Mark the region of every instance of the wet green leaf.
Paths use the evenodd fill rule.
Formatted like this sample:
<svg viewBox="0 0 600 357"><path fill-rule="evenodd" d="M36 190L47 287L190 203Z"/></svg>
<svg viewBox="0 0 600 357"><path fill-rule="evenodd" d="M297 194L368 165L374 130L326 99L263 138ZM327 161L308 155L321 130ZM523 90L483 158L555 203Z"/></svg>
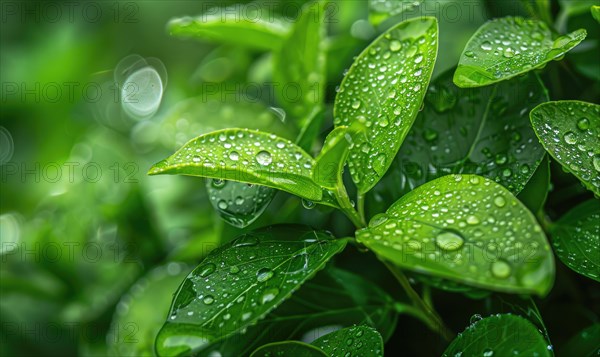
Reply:
<svg viewBox="0 0 600 357"><path fill-rule="evenodd" d="M290 31L290 24L265 10L254 6L236 6L229 8L219 8L215 6L214 10L210 9L204 14L194 17L189 16L172 19L167 26L170 35L180 37L194 38L214 42L232 44L252 48L267 50L278 50L284 43L287 35Z"/></svg>
<svg viewBox="0 0 600 357"><path fill-rule="evenodd" d="M427 105L419 115L404 142L388 174L373 191L390 203L416 187L430 180L452 173L476 174L495 180L515 194L521 191L533 174L544 157L545 151L538 141L529 121L528 112L537 105L548 100L546 90L537 76L531 75L500 83L492 87L473 89L461 89L452 84L452 70L446 72L433 82L429 89L425 100Z"/></svg>
<svg viewBox="0 0 600 357"><path fill-rule="evenodd" d="M265 357L284 356L307 357L322 357L327 356L323 351L309 344L297 341L285 341L279 342L272 343L262 346L254 351L249 357Z"/></svg>
<svg viewBox="0 0 600 357"><path fill-rule="evenodd" d="M421 4L425 0L369 0L369 21L376 26L388 19L388 18L399 15L406 11L410 11Z"/></svg>
<svg viewBox="0 0 600 357"><path fill-rule="evenodd" d="M331 131L325 140L322 150L317 158L315 159L316 163L314 171L314 181L320 185L327 188L333 189L342 184L342 172L348 155L352 140L348 127L340 126Z"/></svg>
<svg viewBox="0 0 600 357"><path fill-rule="evenodd" d="M324 102L326 81L325 77L326 61L324 45L325 31L325 1L315 1L307 4L301 9L299 18L295 22L289 35L280 50L274 53L274 66L273 77L277 86L275 92L279 101L284 108L297 122L298 126L302 128L307 125L315 106L320 108Z"/></svg>
<svg viewBox="0 0 600 357"><path fill-rule="evenodd" d="M563 347L558 350L560 356L597 356L600 351L600 323L594 323L594 324L584 329L571 338Z"/></svg>
<svg viewBox="0 0 600 357"><path fill-rule="evenodd" d="M533 324L526 319L517 315L503 314L500 314L482 319L467 327L450 345L442 356L507 356L511 355L544 356L553 356L552 350L552 346L547 344L544 338Z"/></svg>
<svg viewBox="0 0 600 357"><path fill-rule="evenodd" d="M293 339L307 341L311 341L331 331L333 327L343 327L358 324L365 324L380 331L384 340L389 339L395 328L397 316L394 307L395 303L393 299L377 286L360 276L334 267L329 266L303 285L286 301L254 326L250 326L245 333L233 335L209 347L199 356L208 357L217 352L224 356L240 356L245 355L262 345L271 342Z"/></svg>
<svg viewBox="0 0 600 357"><path fill-rule="evenodd" d="M600 282L600 201L593 199L581 204L572 209L553 225L550 232L552 237L552 243L554 250L561 261L570 268L580 274Z"/></svg>
<svg viewBox="0 0 600 357"><path fill-rule="evenodd" d="M349 126L356 121L366 126L366 133L355 136L348 160L349 171L361 194L371 189L386 172L414 121L423 100L436 59L438 42L438 27L436 18L424 17L402 22L388 30L373 42L359 55L342 81L334 103L334 125L339 126Z"/></svg>
<svg viewBox="0 0 600 357"><path fill-rule="evenodd" d="M209 200L216 211L223 220L236 227L243 228L249 225L259 218L272 200L277 191L268 187L243 183L242 182L228 181L217 179L208 179L206 184Z"/></svg>
<svg viewBox="0 0 600 357"><path fill-rule="evenodd" d="M592 15L597 22L600 23L600 6L593 5L590 9Z"/></svg>
<svg viewBox="0 0 600 357"><path fill-rule="evenodd" d="M205 177L243 182L276 188L296 195L309 200L318 201L322 199L322 188L311 180L315 162L313 158L293 143L287 140L271 134L245 129L226 129L203 135L191 140L170 157L152 166L149 175L164 174L176 174Z"/></svg>
<svg viewBox="0 0 600 357"><path fill-rule="evenodd" d="M543 66L550 61L561 59L563 55L581 42L586 37L586 31L581 29L559 37L555 37L549 27L541 21L516 17L506 17L489 21L485 24L471 37L462 54L454 76L454 83L460 87L477 87L484 86L514 77L518 75Z"/></svg>
<svg viewBox="0 0 600 357"><path fill-rule="evenodd" d="M160 356L180 355L204 350L209 346L233 334L241 332L261 319L290 296L292 292L313 276L334 255L342 250L346 244L346 240L335 240L329 234L315 231L304 226L282 225L260 229L243 235L213 251L209 255L183 282L176 294L167 321L161 330L156 341L156 348Z"/></svg>
<svg viewBox="0 0 600 357"><path fill-rule="evenodd" d="M408 193L390 207L386 213L373 216L368 227L356 233L357 240L375 252L380 258L388 260L399 267L485 289L504 292L546 295L552 286L554 278L554 263L549 244L534 217L507 189L486 178L474 175L449 175L429 182Z"/></svg>
<svg viewBox="0 0 600 357"><path fill-rule="evenodd" d="M122 297L117 306L108 335L106 340L111 351L114 355L136 357L147 356L154 357L154 342L168 312L168 307L173 296L173 292L179 285L192 268L185 265L176 263L169 263L168 265L157 267L135 283L127 294Z"/></svg>
<svg viewBox="0 0 600 357"><path fill-rule="evenodd" d="M340 356L383 356L383 341L381 335L372 327L362 325L350 327L333 332L319 338L311 343L324 351L328 355L333 357Z"/></svg>
<svg viewBox="0 0 600 357"><path fill-rule="evenodd" d="M600 196L600 105L578 101L557 101L542 104L538 106L530 113L531 123L544 148L566 169L575 175L585 187Z"/></svg>

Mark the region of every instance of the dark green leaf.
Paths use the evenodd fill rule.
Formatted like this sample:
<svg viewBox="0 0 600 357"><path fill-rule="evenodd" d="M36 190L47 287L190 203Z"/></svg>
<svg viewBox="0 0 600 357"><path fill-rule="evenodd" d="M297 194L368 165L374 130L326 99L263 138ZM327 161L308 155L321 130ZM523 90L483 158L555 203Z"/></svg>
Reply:
<svg viewBox="0 0 600 357"><path fill-rule="evenodd" d="M243 228L254 222L264 211L272 200L277 191L268 187L218 179L210 179L205 181L209 199L214 208L223 220L236 227Z"/></svg>
<svg viewBox="0 0 600 357"><path fill-rule="evenodd" d="M592 15L597 22L600 23L600 6L593 5L590 10Z"/></svg>
<svg viewBox="0 0 600 357"><path fill-rule="evenodd" d="M167 321L161 330L156 341L157 352L162 356L180 355L204 350L212 344L218 342L255 324L292 294L291 293L322 268L331 257L342 250L346 244L346 240L334 240L329 234L315 231L303 226L281 225L261 229L241 236L229 243L213 251L209 255L183 282L176 294Z"/></svg>
<svg viewBox="0 0 600 357"><path fill-rule="evenodd" d="M523 189L516 197L532 212L536 214L542 210L547 198L548 192L550 189L550 169L548 156L545 156L544 159Z"/></svg>
<svg viewBox="0 0 600 357"><path fill-rule="evenodd" d="M312 181L313 168L315 163L313 158L293 143L287 140L271 134L245 129L226 129L203 135L191 140L170 157L154 165L149 171L149 175L164 174L177 174L229 180L261 185L283 190L309 200L318 201L322 199L322 188Z"/></svg>
<svg viewBox="0 0 600 357"><path fill-rule="evenodd" d="M530 113L531 123L544 148L566 169L573 173L586 187L597 195L600 195L600 105L578 101L558 101L541 104Z"/></svg>
<svg viewBox="0 0 600 357"><path fill-rule="evenodd" d="M566 345L565 345L557 351L560 352L559 356L589 356L587 357L597 356L600 352L600 323L594 323L594 324L583 330L578 333L569 340Z"/></svg>
<svg viewBox="0 0 600 357"><path fill-rule="evenodd" d="M478 87L487 85L511 78L536 68L542 67L547 63L553 60L561 59L564 54L577 45L586 37L586 31L581 29L560 37L555 38L552 32L544 22L516 17L506 17L492 20L483 25L471 38L464 49L454 76L454 83L460 87Z"/></svg>
<svg viewBox="0 0 600 357"><path fill-rule="evenodd" d="M385 340L389 339L395 328L397 315L394 307L395 303L392 298L374 284L357 275L333 267L329 267L318 273L313 279L308 281L286 301L254 326L249 327L245 333L234 335L208 348L199 356L208 357L211 351L219 352L222 356L240 356L245 355L262 345L271 342L293 339L307 341L311 341L331 331L331 326L350 326L354 324L365 324L375 328L380 332Z"/></svg>
<svg viewBox="0 0 600 357"><path fill-rule="evenodd" d="M348 160L350 173L360 193L364 193L373 187L386 172L414 121L426 91L436 58L438 43L438 27L436 18L425 17L402 22L388 30L373 42L359 55L342 81L334 103L334 122L336 126L349 126L356 121L367 127L366 133L355 136Z"/></svg>
<svg viewBox="0 0 600 357"><path fill-rule="evenodd" d="M554 278L554 262L547 239L532 214L505 188L488 179L473 175L449 175L429 182L408 193L390 207L385 214L379 214L372 218L369 227L356 232L357 239L382 258L390 261L399 267L485 289L515 293L546 295L552 286Z"/></svg>
<svg viewBox="0 0 600 357"><path fill-rule="evenodd" d="M362 325L350 327L333 332L319 338L311 343L324 351L328 355L333 357L340 356L383 356L383 341L381 335L374 328Z"/></svg>
<svg viewBox="0 0 600 357"><path fill-rule="evenodd" d="M300 10L300 16L293 25L291 33L279 51L274 53L274 71L273 76L277 87L275 91L281 104L293 118L298 120L297 124L302 128L307 125L314 107L321 107L324 102L326 78L325 80L326 60L324 47L325 27L325 1L315 1L307 4Z"/></svg>
<svg viewBox="0 0 600 357"><path fill-rule="evenodd" d="M405 11L410 11L421 4L425 0L369 0L369 21L376 26L388 19L388 18L402 14Z"/></svg>
<svg viewBox="0 0 600 357"><path fill-rule="evenodd" d="M552 351L552 346L548 345L543 337L538 331L536 327L526 319L516 315L505 314L487 317L471 325L456 338L445 351L443 356L510 356L514 355L533 356L553 356Z"/></svg>
<svg viewBox="0 0 600 357"><path fill-rule="evenodd" d="M282 46L290 29L290 24L274 16L264 9L260 9L255 6L244 7L236 6L231 8L220 8L216 7L197 17L182 17L171 20L167 26L170 35L181 37L189 37L221 43L225 43L266 50L277 50Z"/></svg>
<svg viewBox="0 0 600 357"><path fill-rule="evenodd" d="M253 352L249 357L266 357L283 356L306 357L322 357L327 356L323 351L309 344L297 341L286 341L282 342L278 342L272 343L262 346Z"/></svg>
<svg viewBox="0 0 600 357"><path fill-rule="evenodd" d="M396 199L418 186L435 178L452 173L477 174L495 180L515 194L522 190L542 160L545 152L532 129L528 116L529 111L539 104L548 100L546 90L537 76L531 75L500 83L492 87L475 89L461 89L452 84L452 69L433 82L428 91L424 110L420 113L404 142L388 174L374 192L390 204Z"/></svg>
<svg viewBox="0 0 600 357"><path fill-rule="evenodd" d="M562 262L570 268L578 273L600 282L600 201L593 199L581 204L572 209L553 225L551 229L552 244L557 255Z"/></svg>

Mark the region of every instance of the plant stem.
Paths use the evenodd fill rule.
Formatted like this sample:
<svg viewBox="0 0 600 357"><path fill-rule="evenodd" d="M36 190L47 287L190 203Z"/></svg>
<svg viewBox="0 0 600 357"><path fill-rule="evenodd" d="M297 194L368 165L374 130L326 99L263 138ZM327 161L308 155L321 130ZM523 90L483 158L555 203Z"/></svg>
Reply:
<svg viewBox="0 0 600 357"><path fill-rule="evenodd" d="M364 218L359 215L350 201L349 197L345 188L341 183L337 188L336 197L342 211L352 222L357 228L364 228L366 225Z"/></svg>
<svg viewBox="0 0 600 357"><path fill-rule="evenodd" d="M357 207L358 213L362 221L366 223L365 210L364 212L365 199L365 195L360 193L358 193L357 196Z"/></svg>
<svg viewBox="0 0 600 357"><path fill-rule="evenodd" d="M454 334L444 323L438 314L430 306L426 304L412 287L403 272L388 262L383 261L383 263L394 276L406 292L413 303L423 314L427 319L427 325L434 331L438 332L446 341L450 341L454 338Z"/></svg>

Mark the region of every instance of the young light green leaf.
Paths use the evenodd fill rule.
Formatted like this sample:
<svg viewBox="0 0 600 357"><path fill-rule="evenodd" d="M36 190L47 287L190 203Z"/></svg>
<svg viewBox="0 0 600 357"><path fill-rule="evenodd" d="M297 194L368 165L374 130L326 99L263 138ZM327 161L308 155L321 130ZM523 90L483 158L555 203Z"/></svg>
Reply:
<svg viewBox="0 0 600 357"><path fill-rule="evenodd" d="M288 140L267 133L243 129L225 129L200 136L190 141L181 148L170 157L154 165L149 171L149 175L164 174L178 174L236 181L276 188L296 195L309 200L318 201L323 197L322 190L312 179L312 175L315 162L313 158L293 143Z"/></svg>
<svg viewBox="0 0 600 357"><path fill-rule="evenodd" d="M369 0L369 21L376 26L388 19L388 18L399 15L406 11L410 11L421 4L425 0Z"/></svg>
<svg viewBox="0 0 600 357"><path fill-rule="evenodd" d="M168 306L172 298L174 291L192 268L183 264L169 263L168 266L162 266L155 268L133 285L129 292L121 298L113 317L107 340L111 352L117 356L152 356L154 351L154 341L164 321L164 317L168 312Z"/></svg>
<svg viewBox="0 0 600 357"><path fill-rule="evenodd" d="M577 101L557 101L542 104L536 107L530 114L532 126L542 144L549 154L581 181L585 187L600 196L600 105Z"/></svg>
<svg viewBox="0 0 600 357"><path fill-rule="evenodd" d="M383 341L381 335L372 327L363 325L359 326L355 326L335 331L319 338L311 343L316 346L328 355L333 357L340 356L383 356Z"/></svg>
<svg viewBox="0 0 600 357"><path fill-rule="evenodd" d="M577 45L586 37L586 31L582 28L566 35L555 37L549 27L543 22L536 20L517 17L505 17L489 21L480 28L471 38L467 44L460 58L458 66L454 75L454 83L460 87L477 87L484 86L514 77L518 75L543 66L550 61L560 59L567 52Z"/></svg>
<svg viewBox="0 0 600 357"><path fill-rule="evenodd" d="M304 226L281 225L264 228L241 236L229 243L213 251L209 255L183 282L176 294L167 321L161 330L156 341L157 352L160 356L189 354L201 351L209 346L254 324L286 299L300 286L322 268L331 257L342 250L346 244L346 240L335 240L329 234L312 230Z"/></svg>
<svg viewBox="0 0 600 357"><path fill-rule="evenodd" d="M387 175L373 191L374 195L380 196L389 205L396 199L428 181L451 173L476 174L495 180L515 194L521 191L533 174L545 155L545 151L538 141L529 121L528 114L535 106L548 100L547 93L539 78L533 74L502 82L490 87L474 89L462 89L455 86L452 81L452 69L443 74L431 84L425 99L427 104L414 123Z"/></svg>
<svg viewBox="0 0 600 357"><path fill-rule="evenodd" d="M295 141L297 145L307 152L311 154L315 140L319 135L322 126L325 119L325 111L321 108L315 107L309 115L306 124L302 128L300 133Z"/></svg>
<svg viewBox="0 0 600 357"><path fill-rule="evenodd" d="M206 186L210 202L221 218L230 224L239 228L243 228L249 225L259 218L272 200L277 191L268 187L218 179L206 180Z"/></svg>
<svg viewBox="0 0 600 357"><path fill-rule="evenodd" d="M552 226L550 233L552 237L552 243L555 253L563 263L570 268L580 274L600 282L600 201L592 199L577 206L567 213Z"/></svg>
<svg viewBox="0 0 600 357"><path fill-rule="evenodd" d="M307 125L314 107L321 107L324 102L326 78L325 80L326 60L324 47L325 29L325 1L315 1L307 4L301 9L299 17L293 26L290 34L279 51L275 52L273 57L274 65L273 79L278 86L275 91L279 102L297 122L298 126L302 128Z"/></svg>
<svg viewBox="0 0 600 357"><path fill-rule="evenodd" d="M548 156L544 156L544 159L523 189L516 197L532 212L536 214L542 210L547 198L550 187L550 168Z"/></svg>
<svg viewBox="0 0 600 357"><path fill-rule="evenodd" d="M348 160L349 171L361 194L371 189L386 172L414 121L423 100L436 58L438 43L438 27L436 18L424 17L402 22L388 30L373 42L359 55L342 81L334 103L334 122L336 126L350 126L355 122L362 123L367 129L365 133L355 136Z"/></svg>
<svg viewBox="0 0 600 357"><path fill-rule="evenodd" d="M252 6L242 6L238 5L227 8L214 7L203 14L196 17L184 17L172 19L167 26L170 35L180 37L188 37L215 42L231 44L265 50L278 50L284 43L287 35L290 31L290 24L262 9Z"/></svg>
<svg viewBox="0 0 600 357"><path fill-rule="evenodd" d="M342 184L342 173L349 151L352 142L352 138L348 127L340 126L331 131L325 140L322 150L317 158L313 175L314 181L318 184L326 188L335 189L338 185Z"/></svg>
<svg viewBox="0 0 600 357"><path fill-rule="evenodd" d="M251 354L250 357L263 357L284 356L307 357L324 357L328 355L317 347L298 341L284 341L282 342L277 342L268 344L260 347Z"/></svg>
<svg viewBox="0 0 600 357"><path fill-rule="evenodd" d="M507 356L511 355L544 356L553 357L552 346L548 345L546 341L535 326L525 318L516 315L506 314L498 314L482 319L466 328L450 345L443 354L444 357L457 356Z"/></svg>
<svg viewBox="0 0 600 357"><path fill-rule="evenodd" d="M365 324L380 331L384 340L389 339L395 329L397 317L394 300L376 285L361 276L330 266L305 283L287 300L280 306L255 325L248 327L245 333L232 335L206 348L206 353L199 353L200 357L208 357L219 353L223 356L241 356L246 355L263 344L290 339L306 341L312 341L331 331L332 326L344 327L356 324Z"/></svg>
<svg viewBox="0 0 600 357"><path fill-rule="evenodd" d="M374 216L367 227L356 233L357 240L375 252L380 258L388 260L399 267L485 289L504 292L546 295L552 286L554 278L554 263L549 244L532 214L504 187L486 178L474 175L448 175L429 182L408 193L390 207L385 213Z"/></svg>

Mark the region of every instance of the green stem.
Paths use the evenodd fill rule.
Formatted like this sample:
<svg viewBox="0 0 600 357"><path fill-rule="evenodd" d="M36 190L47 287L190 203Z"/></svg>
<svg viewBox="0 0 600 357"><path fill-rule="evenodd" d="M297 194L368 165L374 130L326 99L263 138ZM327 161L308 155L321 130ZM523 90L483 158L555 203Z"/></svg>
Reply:
<svg viewBox="0 0 600 357"><path fill-rule="evenodd" d="M360 216L350 201L349 197L345 188L342 183L337 186L336 198L342 211L352 222L357 228L364 228L366 225L363 217Z"/></svg>
<svg viewBox="0 0 600 357"><path fill-rule="evenodd" d="M362 221L362 222L366 222L364 207L365 205L365 195L360 193L358 193L357 196L357 207L358 213Z"/></svg>
<svg viewBox="0 0 600 357"><path fill-rule="evenodd" d="M383 263L394 276L406 292L408 296L416 307L420 310L426 318L426 322L430 329L439 333L446 341L450 341L454 338L454 334L444 323L436 311L431 308L428 304L426 304L412 287L403 272L393 265L387 262L383 261Z"/></svg>

